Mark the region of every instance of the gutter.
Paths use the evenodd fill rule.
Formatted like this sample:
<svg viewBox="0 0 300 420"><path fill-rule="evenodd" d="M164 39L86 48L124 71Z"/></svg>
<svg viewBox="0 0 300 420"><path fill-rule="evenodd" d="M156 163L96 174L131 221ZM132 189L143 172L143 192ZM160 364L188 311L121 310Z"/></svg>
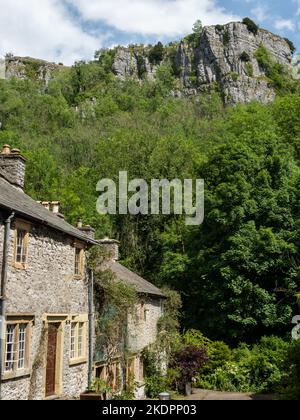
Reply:
<svg viewBox="0 0 300 420"><path fill-rule="evenodd" d="M3 356L2 358L3 353L5 337L4 323L5 317L5 305L6 295L5 297L8 266L8 256L10 239L11 223L15 215L14 211L8 218L5 222L4 235L3 251L2 266L1 277L0 300L0 400L2 399L1 394L1 389L3 365Z"/></svg>
<svg viewBox="0 0 300 420"><path fill-rule="evenodd" d="M93 375L94 359L94 274L92 270L89 270L88 275L89 279L88 284L88 294L89 316L89 341L88 345L89 347L88 352L89 350L88 373L88 389L90 389L93 383L93 379L94 373Z"/></svg>

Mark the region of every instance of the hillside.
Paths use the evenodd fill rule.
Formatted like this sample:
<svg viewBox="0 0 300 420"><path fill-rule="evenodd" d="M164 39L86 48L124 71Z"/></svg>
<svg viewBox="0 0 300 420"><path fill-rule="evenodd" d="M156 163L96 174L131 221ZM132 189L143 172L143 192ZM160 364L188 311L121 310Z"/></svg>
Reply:
<svg viewBox="0 0 300 420"><path fill-rule="evenodd" d="M179 42L175 42L165 46L159 43L155 46L134 45L127 47L118 47L112 50L99 50L95 57L101 62L108 54L111 58L110 66L107 70L111 71L121 80L128 78L151 81L155 80L157 73L167 65L172 66L172 71L177 81L171 93L174 97L187 96L196 96L218 90L222 97L225 104L248 103L255 100L265 104L274 100L278 86L275 79L277 74L270 74L269 63L279 66L276 73L292 71L292 59L293 47L289 41L260 28L239 22L206 27L199 33L194 33ZM64 65L57 65L34 59L8 56L6 64L6 74L8 78L15 77L22 79L29 77L43 80L47 85L52 76L64 69Z"/></svg>

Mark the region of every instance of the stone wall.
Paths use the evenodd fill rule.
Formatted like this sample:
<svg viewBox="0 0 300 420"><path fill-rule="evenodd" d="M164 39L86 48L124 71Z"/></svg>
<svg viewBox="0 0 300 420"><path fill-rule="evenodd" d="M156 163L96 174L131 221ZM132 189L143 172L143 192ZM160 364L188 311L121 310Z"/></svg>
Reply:
<svg viewBox="0 0 300 420"><path fill-rule="evenodd" d="M145 304L144 308L146 311L146 321L142 319L141 314L141 304L138 305L136 312L136 314L129 316L128 327L128 346L130 352L138 354L151 344L154 344L157 338L157 325L159 321L163 314L163 305L162 301L159 297L157 298L146 298L142 300Z"/></svg>
<svg viewBox="0 0 300 420"><path fill-rule="evenodd" d="M30 364L36 366L29 376L2 383L2 398L13 400L40 399L44 398L43 391L44 385L46 361L45 356L45 337L44 325L45 315L65 315L69 316L63 324L64 333L62 374L63 398L76 398L87 388L88 363L73 366L69 365L70 352L70 326L69 322L70 316L88 315L88 285L86 280L74 280L73 274L74 266L74 249L72 239L60 233L42 226L32 225L30 233L28 257L28 267L25 271L13 268L14 232L14 227L12 227L8 266L9 267L6 293L7 299L6 314L26 314L35 315L32 330L30 352ZM4 225L0 224L0 253L2 253ZM88 350L88 333L86 346Z"/></svg>

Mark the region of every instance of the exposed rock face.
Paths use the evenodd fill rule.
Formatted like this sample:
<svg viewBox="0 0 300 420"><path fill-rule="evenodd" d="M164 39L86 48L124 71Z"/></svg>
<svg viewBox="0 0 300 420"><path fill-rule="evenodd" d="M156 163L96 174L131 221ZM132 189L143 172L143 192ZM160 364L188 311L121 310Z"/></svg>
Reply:
<svg viewBox="0 0 300 420"><path fill-rule="evenodd" d="M28 78L33 78L39 80L47 85L57 72L65 68L63 65L59 65L42 60L32 58L28 57L24 57L10 56L10 55L6 57L6 70L5 75L7 79L15 77L21 80L24 80Z"/></svg>
<svg viewBox="0 0 300 420"><path fill-rule="evenodd" d="M199 46L195 52L197 75L197 79L200 87L210 87L214 82L218 82L222 88L224 95L225 102L229 103L244 102L249 102L253 100L257 100L266 103L274 99L275 93L272 88L269 87L263 71L260 67L255 57L255 53L262 44L273 57L275 61L283 65L291 66L292 54L288 43L282 38L264 30L258 30L256 36L248 30L247 26L241 23L231 23L221 28L214 26L206 27L202 35ZM246 63L241 57L245 52L249 60ZM251 68L251 72L249 75L249 68Z"/></svg>
<svg viewBox="0 0 300 420"><path fill-rule="evenodd" d="M263 44L276 62L286 66L291 66L292 60L292 52L286 40L263 29L259 29L256 35L249 31L245 24L237 22L221 26L211 26L204 28L197 47L193 47L185 40L178 45L173 58L176 72L179 76L181 84L181 90L175 93L176 96L198 94L202 92L210 92L217 84L223 95L225 103L229 104L250 102L256 100L266 104L275 98L275 92L270 85L263 70L259 66L255 56L257 49ZM131 77L140 78L138 64L140 58L134 53L122 48L116 54L113 70L120 79ZM148 57L144 54L145 71L143 77L152 80L155 76L156 68L150 65ZM243 59L242 55L247 56L247 60Z"/></svg>
<svg viewBox="0 0 300 420"><path fill-rule="evenodd" d="M113 71L121 80L125 80L127 77L142 78L144 75L146 79L150 80L154 80L156 70L154 66L151 65L148 57L145 52L139 54L131 50L125 48L121 48L117 50L113 65Z"/></svg>
<svg viewBox="0 0 300 420"><path fill-rule="evenodd" d="M143 46L131 47L121 47L116 49L112 69L113 73L121 80L128 78L151 81L155 79L158 67L167 60L171 60L176 76L179 80L178 87L172 94L177 97L200 95L204 92L210 92L217 87L226 104L247 103L255 100L265 104L273 100L276 94L254 54L262 44L276 62L292 68L292 53L288 42L282 38L260 28L256 34L251 32L245 24L238 22L220 25L205 27L197 43L189 43L186 39L179 43L166 47L164 58L160 64L150 59L151 48ZM62 70L64 66L30 58L12 57L6 58L6 78L15 77L22 79L30 77L43 82L47 85L55 73ZM299 77L299 68L293 70L293 75Z"/></svg>

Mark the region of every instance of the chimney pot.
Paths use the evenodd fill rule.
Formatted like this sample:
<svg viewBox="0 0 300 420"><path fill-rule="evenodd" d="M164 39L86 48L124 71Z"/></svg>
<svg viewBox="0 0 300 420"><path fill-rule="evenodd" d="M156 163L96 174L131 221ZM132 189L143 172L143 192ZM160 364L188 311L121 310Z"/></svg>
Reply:
<svg viewBox="0 0 300 420"><path fill-rule="evenodd" d="M43 202L42 203L43 207L49 211L50 211L50 202L45 202L47 201Z"/></svg>
<svg viewBox="0 0 300 420"><path fill-rule="evenodd" d="M83 222L81 218L79 218L77 222L77 227L78 229L82 229L83 227Z"/></svg>
<svg viewBox="0 0 300 420"><path fill-rule="evenodd" d="M6 155L11 153L11 149L9 145L5 144L3 147L1 154Z"/></svg>
<svg viewBox="0 0 300 420"><path fill-rule="evenodd" d="M52 208L52 212L55 214L59 214L60 208L60 202L56 201L51 203Z"/></svg>

